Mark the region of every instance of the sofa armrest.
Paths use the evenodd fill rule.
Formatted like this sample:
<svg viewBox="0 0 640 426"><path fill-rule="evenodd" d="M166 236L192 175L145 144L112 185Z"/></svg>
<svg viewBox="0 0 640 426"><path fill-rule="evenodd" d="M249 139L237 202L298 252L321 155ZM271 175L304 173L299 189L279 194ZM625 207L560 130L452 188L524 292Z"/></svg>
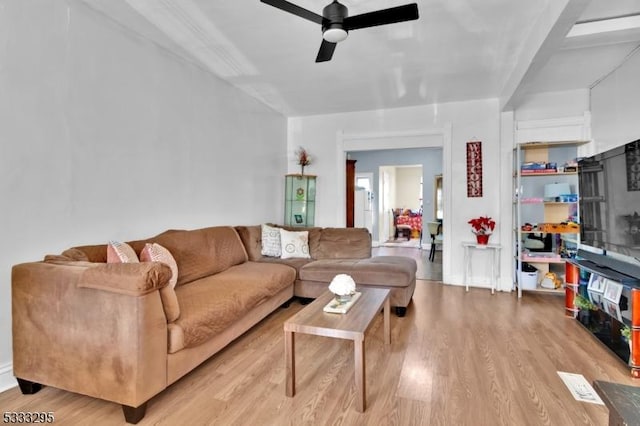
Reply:
<svg viewBox="0 0 640 426"><path fill-rule="evenodd" d="M171 269L165 264L157 262L143 262L141 263L124 263L100 264L86 269L81 275L78 284L79 287L91 288L134 296L142 296L167 285L172 275Z"/></svg>
<svg viewBox="0 0 640 426"><path fill-rule="evenodd" d="M109 266L84 262L34 262L15 265L12 270L12 313L13 369L16 377L133 407L139 406L167 387L167 323L159 292L153 290L154 286L164 285L170 275L169 269L160 264ZM95 280L103 278L107 271L115 272L115 276L99 283Z"/></svg>

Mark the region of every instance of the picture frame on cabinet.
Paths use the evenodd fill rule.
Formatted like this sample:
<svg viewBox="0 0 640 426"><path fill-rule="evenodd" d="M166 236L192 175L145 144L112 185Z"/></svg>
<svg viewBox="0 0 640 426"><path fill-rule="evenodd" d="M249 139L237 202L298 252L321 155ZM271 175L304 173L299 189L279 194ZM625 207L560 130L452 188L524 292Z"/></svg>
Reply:
<svg viewBox="0 0 640 426"><path fill-rule="evenodd" d="M617 305L620 299L623 287L622 284L613 281L605 278L606 283L606 287L603 295L604 299L605 299L614 303Z"/></svg>
<svg viewBox="0 0 640 426"><path fill-rule="evenodd" d="M599 292L589 291L588 290L588 294L590 302L594 304L595 306L599 308L603 308L603 294Z"/></svg>
<svg viewBox="0 0 640 426"><path fill-rule="evenodd" d="M621 322L622 322L622 317L619 305L608 300L604 300L603 307L604 310L611 316Z"/></svg>
<svg viewBox="0 0 640 426"><path fill-rule="evenodd" d="M604 293L606 284L606 279L603 277L597 274L593 273L591 273L588 284L588 290L592 292Z"/></svg>

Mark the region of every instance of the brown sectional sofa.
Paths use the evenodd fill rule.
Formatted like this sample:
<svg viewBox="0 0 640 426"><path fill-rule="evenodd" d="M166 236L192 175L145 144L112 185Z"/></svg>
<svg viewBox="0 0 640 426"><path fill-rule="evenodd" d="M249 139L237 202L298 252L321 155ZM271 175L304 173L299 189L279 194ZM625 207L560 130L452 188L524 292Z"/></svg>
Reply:
<svg viewBox="0 0 640 426"><path fill-rule="evenodd" d="M310 259L285 259L265 257L261 253L261 226L240 226L236 228L246 248L250 261L288 264L296 269L297 273L294 290L295 295L302 298L315 298L324 292L335 275L343 273L351 275L359 287L382 287L391 289L391 305L395 308L397 316L403 316L415 290L417 265L413 259L400 256L387 256L371 257L371 236L365 228L316 228L283 227L288 230L305 230L309 232L309 245Z"/></svg>
<svg viewBox="0 0 640 426"><path fill-rule="evenodd" d="M168 266L158 262L106 264L106 245L74 247L58 255L47 256L44 261L14 265L12 274L13 368L23 394L38 392L42 384L122 404L127 422L136 423L144 416L147 401L217 352L294 296L315 297L326 290L328 283L336 273L350 273L359 284L392 287L392 302L402 315L415 288L415 263L412 259L387 257L371 258L370 237L365 230L313 228L309 230L311 254L317 259L266 259L256 253L256 232L257 227L215 227L186 231L168 231L146 240L129 242L138 255L147 242L158 243L170 251L178 264L178 280L174 290L167 286L172 274ZM177 309L180 313L175 321L167 322L168 309ZM174 291L178 305L171 306L167 294Z"/></svg>

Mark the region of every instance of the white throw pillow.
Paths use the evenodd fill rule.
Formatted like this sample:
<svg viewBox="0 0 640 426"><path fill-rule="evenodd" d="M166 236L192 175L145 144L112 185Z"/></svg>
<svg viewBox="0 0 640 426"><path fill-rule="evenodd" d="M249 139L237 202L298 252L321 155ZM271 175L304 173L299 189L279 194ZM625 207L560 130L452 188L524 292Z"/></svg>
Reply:
<svg viewBox="0 0 640 426"><path fill-rule="evenodd" d="M279 228L269 226L265 224L262 224L262 245L261 254L264 256L277 257L281 257L281 237Z"/></svg>
<svg viewBox="0 0 640 426"><path fill-rule="evenodd" d="M308 231L289 231L282 229L280 229L282 252L281 258L285 259L288 258L310 258L308 240Z"/></svg>

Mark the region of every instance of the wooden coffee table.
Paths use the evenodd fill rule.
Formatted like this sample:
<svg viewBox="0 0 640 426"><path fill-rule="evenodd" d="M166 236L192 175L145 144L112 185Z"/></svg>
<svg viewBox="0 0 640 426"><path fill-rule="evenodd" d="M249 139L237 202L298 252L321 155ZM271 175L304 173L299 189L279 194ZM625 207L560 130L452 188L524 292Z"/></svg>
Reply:
<svg viewBox="0 0 640 426"><path fill-rule="evenodd" d="M357 290L363 294L346 314L325 313L322 308L335 296L328 291L289 319L284 323L285 347L286 396L293 397L295 393L295 338L294 333L298 333L354 340L354 352L356 399L356 410L362 412L366 409L365 352L365 334L373 322L376 315L384 308L384 338L385 344L390 344L391 339L390 330L390 290L384 289L363 288Z"/></svg>

